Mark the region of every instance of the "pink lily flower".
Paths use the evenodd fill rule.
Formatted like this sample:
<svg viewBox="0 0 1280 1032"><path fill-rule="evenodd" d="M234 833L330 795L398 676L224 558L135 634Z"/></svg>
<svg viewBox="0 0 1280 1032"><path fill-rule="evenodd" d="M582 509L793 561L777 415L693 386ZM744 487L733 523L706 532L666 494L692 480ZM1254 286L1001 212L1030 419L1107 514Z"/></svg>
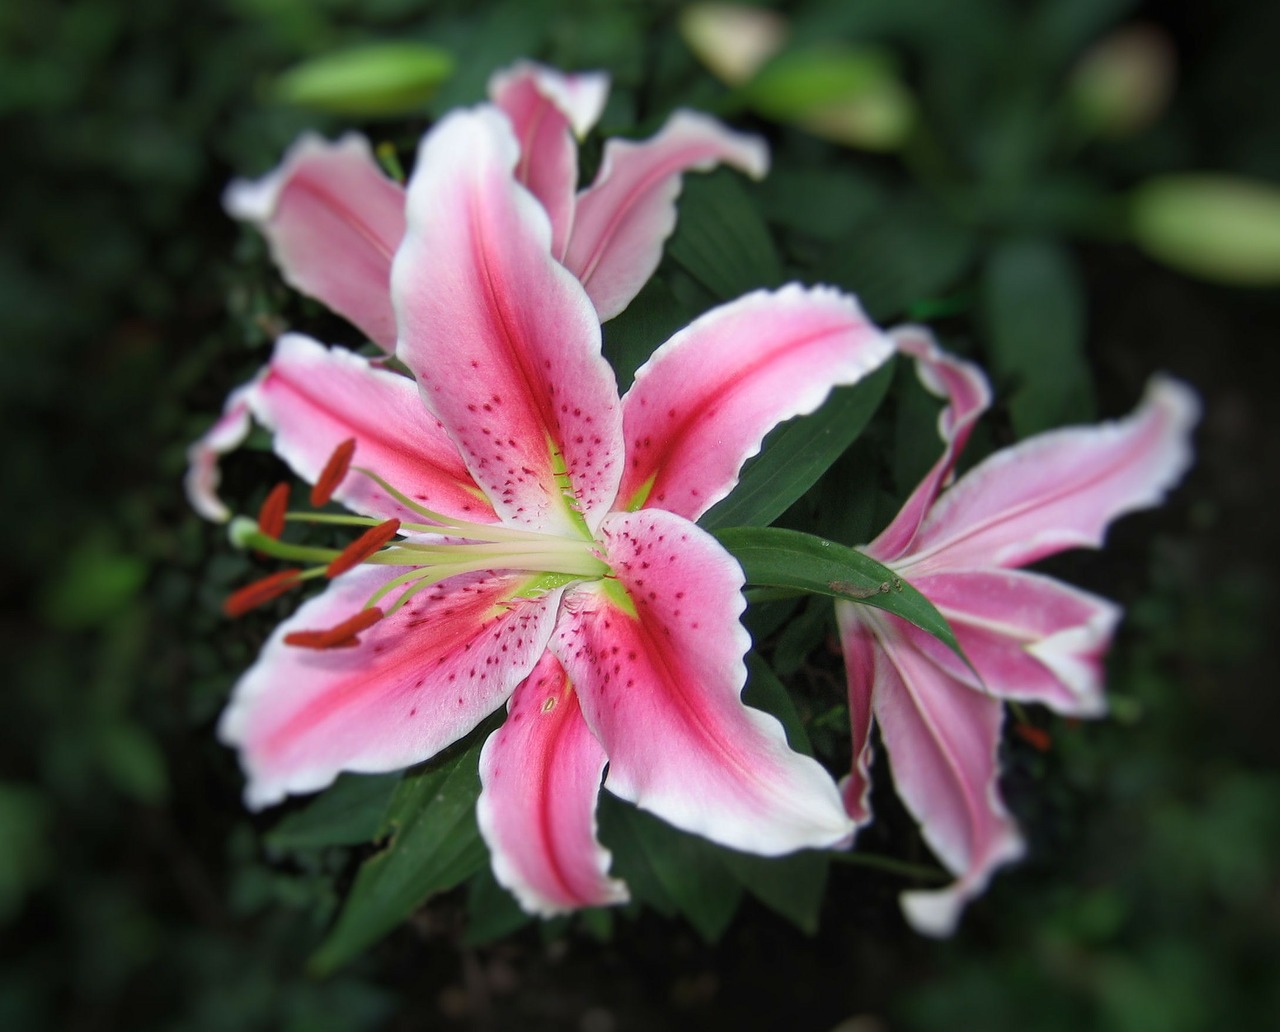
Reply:
<svg viewBox="0 0 1280 1032"><path fill-rule="evenodd" d="M943 890L904 892L901 902L908 921L920 932L941 936L952 933L966 902L984 890L994 868L1022 856L1023 842L999 795L997 757L1005 699L1041 703L1062 714L1088 718L1104 713L1103 660L1121 611L1112 603L1043 575L1016 569L1071 547L1099 546L1108 523L1122 514L1158 504L1191 462L1190 433L1199 412L1191 390L1169 379L1155 378L1136 412L1121 421L1044 433L989 457L943 492L977 417L990 405L990 387L977 367L943 353L926 332L911 327L894 333L899 351L913 357L925 388L949 400L938 425L946 449L889 526L864 551L906 578L946 616L980 680L941 641L889 614L847 601L836 606L848 683L855 767L842 786L847 811L859 826L871 820L868 798L872 723L878 723L898 793L921 827L924 840L958 880Z"/></svg>
<svg viewBox="0 0 1280 1032"><path fill-rule="evenodd" d="M276 451L308 482L334 479L328 456L353 439L356 465L338 481L333 496L378 526L374 550L396 530L403 536L337 577L275 632L237 687L219 726L222 739L240 750L249 805L259 807L328 785L340 771L385 772L427 760L509 700L509 717L483 747L478 817L499 880L531 911L546 914L625 899L595 832L596 801L606 763L605 788L678 826L733 848L769 855L847 842L852 829L834 781L817 762L789 749L778 720L741 703L749 638L741 624L743 575L736 561L693 521L733 488L742 464L777 422L816 409L834 385L853 383L887 359L893 348L849 297L825 288L757 292L705 314L658 349L622 399L601 350L600 312L583 282L556 258L553 219L517 176L525 154L507 116L490 106L451 115L425 138L407 195L407 230L392 267L391 292L399 334L396 352L415 380L296 335L283 337L265 373L243 389L239 400L273 431Z"/></svg>
<svg viewBox="0 0 1280 1032"><path fill-rule="evenodd" d="M577 142L598 121L608 94L608 77L602 73L566 74L526 61L490 78L489 97L510 121L522 149L515 174L547 212L552 228L552 254L581 280L602 322L623 311L659 265L663 243L674 229L682 173L726 163L758 179L768 170L768 152L761 139L732 132L708 116L677 110L657 134L646 141L609 140L594 183L578 192ZM288 283L345 317L388 352L394 351L397 335L390 288L391 263L405 235L405 189L382 172L365 137L351 132L333 144L309 133L298 140L277 169L258 181L234 181L223 199L230 214L253 223L265 234L276 262ZM187 494L205 517L224 521L230 515L217 496L218 457L240 445L250 425L243 396L232 395L217 425L191 448Z"/></svg>

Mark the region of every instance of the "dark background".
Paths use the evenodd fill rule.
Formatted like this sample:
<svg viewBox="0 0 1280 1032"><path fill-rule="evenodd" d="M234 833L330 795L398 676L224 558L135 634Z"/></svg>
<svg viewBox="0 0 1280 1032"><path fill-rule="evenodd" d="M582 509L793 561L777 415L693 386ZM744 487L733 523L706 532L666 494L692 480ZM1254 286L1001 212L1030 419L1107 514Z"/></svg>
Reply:
<svg viewBox="0 0 1280 1032"><path fill-rule="evenodd" d="M949 942L912 935L895 908L901 878L860 867L835 868L819 932L810 938L750 900L714 945L680 921L645 912L620 919L606 942L575 921L475 946L465 939L465 892L440 897L355 965L324 981L305 971L359 856L346 849L273 856L258 837L276 818L244 813L234 757L213 741L215 716L271 622L227 623L218 605L249 568L221 532L192 516L180 491L185 449L262 360L282 319L325 339L357 342L351 329L282 288L259 241L223 216L217 197L230 176L265 171L302 127L334 132L351 121L278 106L266 94L272 75L300 58L369 38L413 37L453 49L460 67L428 112L480 99L488 72L525 53L567 67L609 67L617 84L605 127L633 133L678 102L709 106L720 92L679 43L670 4L235 1L224 5L9 2L0 10L0 310L5 540L3 717L0 727L0 1026L9 1029L634 1029L667 1028L1183 1030L1266 1027L1280 1011L1280 778L1274 764L1278 704L1274 674L1277 524L1274 514L1278 293L1202 282L1157 264L1122 239L1051 228L1077 269L1100 413L1127 412L1150 372L1165 368L1197 385L1206 402L1196 469L1167 508L1122 522L1105 550L1052 567L1129 609L1111 667L1114 719L1089 726L1054 722L1048 753L1011 739L1005 788L1031 843L1027 861L1001 874ZM1179 57L1174 99L1151 127L1126 140L1058 155L1059 166L1116 195L1155 173L1206 168L1280 182L1280 106L1272 92L1278 8L1262 3L1140 5L1094 0L1094 26L1062 45L1070 55L1120 21L1141 17L1167 32ZM996 108L1032 15L1060 5L974 2L964 32L941 33L926 2L920 19L881 30L929 112L968 96L970 114ZM890 224L918 202L919 183L897 157L861 155L745 116L772 140L778 167L841 169L884 185L874 217ZM943 328L980 355L982 326L973 301L983 251L1005 227L977 227L978 252L926 290L954 301ZM824 279L831 250L808 248L776 198L754 193L793 270ZM910 857L911 825L884 794L867 849ZM272 460L256 453L228 466L228 494L248 507ZM409 160L423 117L367 124ZM874 250L839 273L854 290L874 281L884 253ZM838 4L794 4L792 14L843 31ZM939 130L946 146L966 154L965 113ZM1035 71L1052 95L1066 62ZM883 300L878 316L892 322L911 306Z"/></svg>

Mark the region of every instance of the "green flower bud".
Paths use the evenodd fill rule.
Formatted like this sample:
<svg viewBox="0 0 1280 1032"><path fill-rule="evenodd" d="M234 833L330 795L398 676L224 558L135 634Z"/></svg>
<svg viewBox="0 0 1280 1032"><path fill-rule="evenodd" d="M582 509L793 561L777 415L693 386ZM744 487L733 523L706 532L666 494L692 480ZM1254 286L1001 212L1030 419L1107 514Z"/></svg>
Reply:
<svg viewBox="0 0 1280 1032"><path fill-rule="evenodd" d="M452 56L437 48L415 42L399 42L369 45L319 56L295 66L279 76L274 87L274 97L285 103L332 113L359 116L395 116L419 111L436 90L453 72L454 62Z"/></svg>

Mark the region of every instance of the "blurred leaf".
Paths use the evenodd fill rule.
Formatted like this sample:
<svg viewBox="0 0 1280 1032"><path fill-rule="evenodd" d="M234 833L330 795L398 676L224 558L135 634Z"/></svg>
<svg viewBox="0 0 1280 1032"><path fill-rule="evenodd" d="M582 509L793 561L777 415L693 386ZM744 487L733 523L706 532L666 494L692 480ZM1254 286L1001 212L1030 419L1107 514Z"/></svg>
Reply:
<svg viewBox="0 0 1280 1032"><path fill-rule="evenodd" d="M689 5L681 11L678 23L681 35L690 49L719 79L731 85L747 82L784 44L788 32L785 17L766 8L742 4L712 2Z"/></svg>
<svg viewBox="0 0 1280 1032"><path fill-rule="evenodd" d="M770 667L754 650L746 656L748 679L741 698L747 705L761 709L778 718L785 730L787 741L791 748L806 755L813 755L813 750L802 720L789 693Z"/></svg>
<svg viewBox="0 0 1280 1032"><path fill-rule="evenodd" d="M167 767L164 756L154 738L138 724L117 720L95 728L94 742L99 760L107 776L120 791L144 803L155 804L163 801L169 790Z"/></svg>
<svg viewBox="0 0 1280 1032"><path fill-rule="evenodd" d="M467 919L464 940L468 946L482 945L504 937L534 920L533 916L525 912L513 895L496 881L490 865L485 865L472 877L468 887Z"/></svg>
<svg viewBox="0 0 1280 1032"><path fill-rule="evenodd" d="M766 219L776 224L803 232L824 241L837 239L849 233L884 205L886 190L880 181L869 174L856 170L804 166L773 169L757 189Z"/></svg>
<svg viewBox="0 0 1280 1032"><path fill-rule="evenodd" d="M831 859L825 853L806 851L780 857L764 857L727 850L723 853L726 866L754 897L810 935L817 932Z"/></svg>
<svg viewBox="0 0 1280 1032"><path fill-rule="evenodd" d="M882 214L859 225L854 232L832 245L820 266L825 279L855 292L871 317L882 322L902 315L914 304L951 289L964 272L974 254L973 236L928 202L887 198Z"/></svg>
<svg viewBox="0 0 1280 1032"><path fill-rule="evenodd" d="M1053 427L1086 422L1095 417L1093 385L1084 348L1085 318L1083 291L1070 257L1060 244L1046 239L1012 239L996 245L988 259L982 280L982 308L987 328L992 369L998 381L1008 385L1010 415L1019 438Z"/></svg>
<svg viewBox="0 0 1280 1032"><path fill-rule="evenodd" d="M56 626L67 628L83 628L103 623L116 615L135 598L147 577L147 565L141 557L115 551L106 541L90 540L81 545L72 553L55 579L50 583L40 600L40 607L45 617Z"/></svg>
<svg viewBox="0 0 1280 1032"><path fill-rule="evenodd" d="M402 776L400 772L375 775L343 774L327 789L303 809L287 815L266 834L264 841L270 849L284 851L362 844L374 840L381 828L393 793Z"/></svg>
<svg viewBox="0 0 1280 1032"><path fill-rule="evenodd" d="M603 326L603 352L615 371L620 391L625 392L631 384L636 370L647 361L654 350L690 321L695 313L688 312L660 276L653 276L623 312Z"/></svg>
<svg viewBox="0 0 1280 1032"><path fill-rule="evenodd" d="M1272 286L1280 284L1280 186L1258 180L1212 174L1163 176L1142 184L1131 197L1131 221L1135 242L1152 256L1184 272L1223 283L1245 286Z"/></svg>
<svg viewBox="0 0 1280 1032"><path fill-rule="evenodd" d="M735 489L700 518L699 524L707 530L729 526L769 525L802 496L859 436L880 405L892 379L894 363L887 362L855 385L837 388L815 413L789 421L767 435L760 453L746 463Z"/></svg>
<svg viewBox="0 0 1280 1032"><path fill-rule="evenodd" d="M793 589L874 606L904 619L938 638L959 655L963 655L947 622L929 601L893 571L860 552L808 534L780 528L739 528L719 529L714 536L740 561L748 584Z"/></svg>
<svg viewBox="0 0 1280 1032"><path fill-rule="evenodd" d="M733 172L721 170L710 175L685 177L679 209L679 220L667 248L669 256L721 300L733 299L752 290L778 285L782 279L782 270L769 233L753 202Z"/></svg>
<svg viewBox="0 0 1280 1032"><path fill-rule="evenodd" d="M45 880L52 872L49 830L52 816L48 802L38 789L12 782L0 782L0 853L0 926L16 916L27 894Z"/></svg>
<svg viewBox="0 0 1280 1032"><path fill-rule="evenodd" d="M723 859L725 852L702 838L677 830L663 821L633 806L616 806L616 823L628 828L626 848L615 848L615 864L618 874L632 884L631 868L637 857L641 859L676 911L685 917L709 943L717 941L729 925L741 898L742 886L729 872Z"/></svg>
<svg viewBox="0 0 1280 1032"><path fill-rule="evenodd" d="M757 112L773 120L796 124L828 140L870 150L885 151L897 149L908 137L916 117L914 99L900 78L892 53L876 48L825 45L790 50L771 60L741 92L742 99Z"/></svg>
<svg viewBox="0 0 1280 1032"><path fill-rule="evenodd" d="M434 894L450 889L468 878L483 865L487 854L475 823L474 808L479 793L478 758L485 736L477 734L471 747L422 772L406 775L397 787L378 835L390 837L384 849L363 863L339 919L311 960L312 971L324 975L343 965L393 929Z"/></svg>
<svg viewBox="0 0 1280 1032"><path fill-rule="evenodd" d="M447 52L425 44L402 41L376 44L325 54L302 63L281 74L275 82L274 97L283 103L339 114L358 116L393 116L419 112L453 71L455 61Z"/></svg>

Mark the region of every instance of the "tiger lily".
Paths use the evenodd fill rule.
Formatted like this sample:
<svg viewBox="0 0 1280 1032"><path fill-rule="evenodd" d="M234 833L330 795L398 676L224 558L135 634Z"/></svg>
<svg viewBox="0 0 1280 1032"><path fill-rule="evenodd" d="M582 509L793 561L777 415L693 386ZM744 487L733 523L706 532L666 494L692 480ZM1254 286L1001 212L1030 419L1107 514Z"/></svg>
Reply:
<svg viewBox="0 0 1280 1032"><path fill-rule="evenodd" d="M741 703L748 636L741 625L743 574L733 557L693 522L735 485L741 465L777 422L816 409L834 385L853 383L887 359L893 348L849 297L827 288L760 291L705 314L657 349L622 399L601 350L600 309L582 280L556 258L553 218L518 176L525 152L508 116L491 106L448 116L424 139L407 195L407 228L390 276L399 358L414 379L293 334L281 338L269 367L239 398L274 434L274 449L301 476L361 515L341 518L370 529L338 557L253 534L257 546L325 563L265 583L250 600L310 577L330 576L328 588L287 619L237 686L219 727L223 740L239 749L254 808L324 787L341 771L387 772L429 759L508 701L509 716L483 747L478 818L498 879L532 912L547 914L626 898L595 832L596 801L606 765L605 788L679 827L733 848L768 855L845 843L853 830L834 781L816 761L789 750L778 720ZM259 522L276 533L292 518L272 502Z"/></svg>
<svg viewBox="0 0 1280 1032"><path fill-rule="evenodd" d="M921 827L924 840L958 880L942 889L903 893L904 914L917 931L940 936L952 933L966 902L984 890L994 868L1022 856L1024 845L999 793L997 756L1005 699L1039 703L1076 718L1103 714L1103 659L1121 613L1116 605L1047 576L1017 569L1065 549L1100 545L1107 525L1121 514L1158 504L1191 462L1190 435L1199 407L1191 390L1167 378L1153 379L1137 412L1118 422L1046 432L992 455L943 491L977 419L990 403L990 387L976 366L943 353L925 331L909 327L893 334L899 352L912 357L923 385L948 401L938 423L945 450L888 527L864 551L908 580L946 616L972 669L940 641L895 616L851 602L837 602L836 611L846 669L853 741L854 769L841 785L847 812L860 827L872 819L868 800L872 725L877 723L898 793Z"/></svg>

